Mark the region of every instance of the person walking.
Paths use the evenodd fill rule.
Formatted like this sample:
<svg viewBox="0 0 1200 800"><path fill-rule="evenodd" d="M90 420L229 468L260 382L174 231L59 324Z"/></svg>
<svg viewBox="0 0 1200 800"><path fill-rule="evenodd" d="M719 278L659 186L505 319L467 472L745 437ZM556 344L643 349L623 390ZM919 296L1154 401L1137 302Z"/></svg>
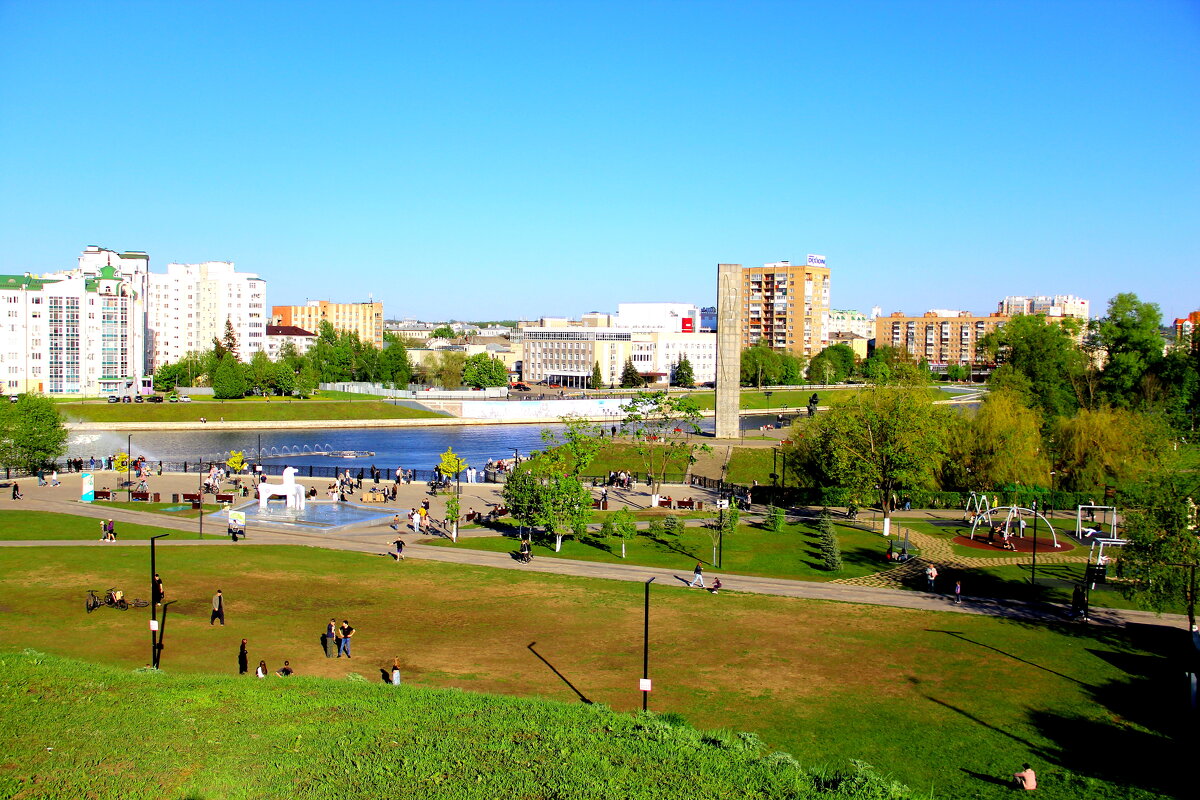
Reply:
<svg viewBox="0 0 1200 800"><path fill-rule="evenodd" d="M212 601L212 611L210 617L210 628L216 620L220 619L222 627L225 625L225 617L222 592L219 588Z"/></svg>
<svg viewBox="0 0 1200 800"><path fill-rule="evenodd" d="M335 619L330 619L328 623L326 631L323 637L323 642L326 658L333 658L338 649L338 641L337 628Z"/></svg>
<svg viewBox="0 0 1200 800"><path fill-rule="evenodd" d="M396 686L401 685L401 676L399 660L397 656L393 661L390 672L390 679L391 685Z"/></svg>
<svg viewBox="0 0 1200 800"><path fill-rule="evenodd" d="M20 492L19 483L14 482L12 486L11 495L11 499L15 501L22 499L22 493Z"/></svg>
<svg viewBox="0 0 1200 800"><path fill-rule="evenodd" d="M397 563L405 559L404 558L403 552L405 545L404 541L398 537L394 540L393 544L395 548L395 559Z"/></svg>
<svg viewBox="0 0 1200 800"><path fill-rule="evenodd" d="M954 592L955 597L954 604L961 604L962 588L961 584L961 580L955 582Z"/></svg>
<svg viewBox="0 0 1200 800"><path fill-rule="evenodd" d="M152 589L152 601L156 605L161 605L165 598L165 591L162 579L157 572L153 576ZM115 539L112 531L110 527L109 535Z"/></svg>
<svg viewBox="0 0 1200 800"><path fill-rule="evenodd" d="M241 641L238 657L239 675L245 675L248 671L248 656L247 639L243 638Z"/></svg>
<svg viewBox="0 0 1200 800"><path fill-rule="evenodd" d="M265 661L260 660L260 663L257 668L255 673L256 677L260 679L264 679L267 675L267 667Z"/></svg>
<svg viewBox="0 0 1200 800"><path fill-rule="evenodd" d="M356 630L349 624L348 620L344 620L339 629L340 636L338 641L339 647L338 658L344 653L347 658L351 658L351 638Z"/></svg>
<svg viewBox="0 0 1200 800"><path fill-rule="evenodd" d="M705 588L702 564L698 561L693 571L694 573L693 580L689 583L689 587L696 587Z"/></svg>
<svg viewBox="0 0 1200 800"><path fill-rule="evenodd" d="M931 593L935 591L935 582L938 576L938 572L935 565L929 564L926 569L925 573L927 584L927 591Z"/></svg>

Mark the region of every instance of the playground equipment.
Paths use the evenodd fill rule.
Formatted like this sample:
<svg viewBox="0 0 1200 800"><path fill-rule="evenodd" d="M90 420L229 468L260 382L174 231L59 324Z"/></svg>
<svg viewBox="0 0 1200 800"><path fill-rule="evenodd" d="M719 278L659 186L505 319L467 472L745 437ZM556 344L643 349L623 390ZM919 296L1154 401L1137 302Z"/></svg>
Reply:
<svg viewBox="0 0 1200 800"><path fill-rule="evenodd" d="M1007 533L1023 538L1025 534L1025 528L1021 523L1027 516L1034 519L1043 521L1049 531L1054 549L1059 548L1056 531L1054 527L1046 517L1033 509L1019 506L1000 506L992 507L988 506L986 496L983 500L984 510L976 514L971 524L970 539L974 540L976 530L982 522L989 530L992 526L994 517L1003 516L1003 528Z"/></svg>
<svg viewBox="0 0 1200 800"><path fill-rule="evenodd" d="M970 520L973 520L979 516L990 512L991 506L987 493L981 494L971 491L965 509L965 517Z"/></svg>
<svg viewBox="0 0 1200 800"><path fill-rule="evenodd" d="M259 510L265 510L269 500L275 497L283 497L286 503L286 507L290 509L303 510L306 502L304 486L296 483L295 477L297 472L296 468L288 466L284 469L282 475L282 483L278 485L265 483L260 483L258 487L259 495Z"/></svg>
<svg viewBox="0 0 1200 800"><path fill-rule="evenodd" d="M1129 541L1119 537L1117 532L1118 516L1116 506L1078 505L1076 515L1076 536L1080 541L1089 543L1089 563L1105 565L1109 557L1105 553L1105 548L1118 548L1124 546ZM1101 515L1100 521L1096 522L1095 517L1097 510ZM1088 518L1088 525L1084 525L1085 514Z"/></svg>

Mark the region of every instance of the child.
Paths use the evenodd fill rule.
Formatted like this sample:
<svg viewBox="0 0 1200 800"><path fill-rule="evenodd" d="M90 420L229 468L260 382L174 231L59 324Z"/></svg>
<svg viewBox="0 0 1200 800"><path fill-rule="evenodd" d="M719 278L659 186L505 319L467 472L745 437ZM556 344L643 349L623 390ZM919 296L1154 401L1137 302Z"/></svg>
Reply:
<svg viewBox="0 0 1200 800"><path fill-rule="evenodd" d="M961 581L956 581L955 586L954 592L955 596L954 604L961 604L961 594L962 592Z"/></svg>
<svg viewBox="0 0 1200 800"><path fill-rule="evenodd" d="M719 577L715 578L712 586L710 590L710 594L717 594L722 586L722 583Z"/></svg>

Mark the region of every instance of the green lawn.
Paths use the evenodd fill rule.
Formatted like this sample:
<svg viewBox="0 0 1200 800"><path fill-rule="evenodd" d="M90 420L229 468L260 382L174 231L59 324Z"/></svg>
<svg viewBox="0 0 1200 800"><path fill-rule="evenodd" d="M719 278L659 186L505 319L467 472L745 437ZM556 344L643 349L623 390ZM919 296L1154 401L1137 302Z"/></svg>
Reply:
<svg viewBox="0 0 1200 800"><path fill-rule="evenodd" d="M189 403L137 404L71 404L60 409L68 422L194 422L203 417L211 421L368 420L379 419L414 419L443 418L444 414L373 400L353 401L297 400L277 399L267 402L262 398L225 401L194 401Z"/></svg>
<svg viewBox="0 0 1200 800"><path fill-rule="evenodd" d="M740 526L736 534L723 538L721 571L736 574L816 581L825 581L869 574L885 568L886 540L877 534L836 525L844 563L843 571L832 573L821 569L815 527L807 524L786 525L783 533L775 534L747 525ZM650 539L644 530L626 544L626 558L622 561L620 539L601 541L595 538L579 541L573 538L564 539L560 553L553 552L554 538L535 539L534 556L672 568L688 573L698 560L711 567L713 559L713 540L706 528L687 526L679 536L662 540ZM442 538L430 541L434 545L501 552L516 551L516 534L501 536L459 538L457 545Z"/></svg>
<svg viewBox="0 0 1200 800"><path fill-rule="evenodd" d="M58 513L20 510L0 510L0 540L18 540L25 541L48 540L99 540L101 520L97 518ZM141 524L118 522L116 526L117 539L144 540L163 533L170 533L177 539L182 537L197 538L199 532L186 532ZM223 527L213 523L212 534L221 531L220 535L205 534L205 538L226 538ZM142 506L147 504L138 503L133 505ZM121 503L113 506L126 506Z"/></svg>
<svg viewBox="0 0 1200 800"><path fill-rule="evenodd" d="M781 461L774 448L764 448L734 447L727 466L725 481L749 486L755 481L767 486L772 483L770 475L774 469L783 478Z"/></svg>
<svg viewBox="0 0 1200 800"><path fill-rule="evenodd" d="M742 389L740 407L745 410L764 409L777 409L804 410L815 390L802 388L772 391L769 401L764 391L749 389ZM825 389L817 391L819 406L835 405L846 401L861 391L862 386L839 389ZM701 410L712 410L715 406L715 392L696 393L691 396ZM935 399L945 399L948 395L935 388L922 389Z"/></svg>
<svg viewBox="0 0 1200 800"><path fill-rule="evenodd" d="M640 707L643 585L382 557L374 555L306 548L244 545L159 548L157 566L166 584L164 675L129 674L147 661L146 610L83 612L84 589L111 585L143 597L149 556L143 548L0 548L0 635L10 644L87 661L59 675L1 654L0 700L5 708L0 795L28 797L675 797L690 786L697 797L774 797L773 789L756 779L726 788L711 782L710 753L696 743L625 754L614 748L631 728L581 699L626 713ZM748 731L814 769L839 767L858 757L933 798L1012 797L1000 780L1030 760L1039 772L1040 796L1078 800L1190 796L1189 717L1180 711L1182 669L1170 646L1187 638L1158 628L1036 625L987 617L693 590L656 583L651 589L650 646L651 710L679 714L700 728ZM397 656L409 688L467 690L568 702L588 733L578 739L541 708L480 704L456 693L426 695L382 686L379 672ZM353 661L324 658L318 637L331 615L356 625ZM289 658L301 680L236 678L238 642L248 638L251 665L263 659L273 671ZM216 587L225 593L228 625L210 627L208 607ZM131 681L150 682L151 693L134 695ZM586 792L555 781L586 781ZM345 681L354 674L375 686ZM102 668L121 667L127 679Z"/></svg>
<svg viewBox="0 0 1200 800"><path fill-rule="evenodd" d="M586 470L587 475L605 475L609 472L630 471L644 473L647 469L647 462L636 451L634 445L626 441L614 440L609 439L605 441L597 455ZM686 472L688 465L687 454L685 448L669 448L664 444L661 449L665 451L668 461L666 471L668 475L678 475ZM658 466L662 457L656 454L654 464Z"/></svg>
<svg viewBox="0 0 1200 800"><path fill-rule="evenodd" d="M92 503L92 507L103 508L112 508L157 514L175 518L181 518L196 519L201 512L197 510L193 510L190 503L159 503L147 502L107 501L98 500ZM220 504L208 502L203 504L203 513L207 514L219 511L224 507Z"/></svg>

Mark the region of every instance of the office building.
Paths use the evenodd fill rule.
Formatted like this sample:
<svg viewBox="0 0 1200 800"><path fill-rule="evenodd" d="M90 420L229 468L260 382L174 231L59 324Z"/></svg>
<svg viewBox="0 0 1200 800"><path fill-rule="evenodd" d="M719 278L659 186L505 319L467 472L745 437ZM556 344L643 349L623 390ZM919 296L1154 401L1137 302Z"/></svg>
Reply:
<svg viewBox="0 0 1200 800"><path fill-rule="evenodd" d="M316 333L294 326L287 326L267 325L265 330L264 343L264 351L272 361L277 361L285 344L289 342L294 346L297 354L304 355L317 339Z"/></svg>
<svg viewBox="0 0 1200 800"><path fill-rule="evenodd" d="M249 361L253 354L265 348L266 323L266 282L256 274L239 272L231 262L205 262L192 264L168 263L166 274L149 274L148 337L153 367L178 361L189 352L202 352L212 348L214 339L224 340L227 322L232 325L240 360Z"/></svg>
<svg viewBox="0 0 1200 800"><path fill-rule="evenodd" d="M742 305L741 323L743 347L750 347L764 340L774 349L810 357L820 352L828 343L825 321L830 295L830 271L825 265L825 256L809 255L806 264L794 265L787 261L774 262L758 267L742 267Z"/></svg>
<svg viewBox="0 0 1200 800"><path fill-rule="evenodd" d="M356 333L361 341L382 349L384 327L383 304L379 302L347 303L334 303L323 301L309 301L303 306L272 306L272 325L295 326L318 333L321 322L329 322L336 332Z"/></svg>
<svg viewBox="0 0 1200 800"><path fill-rule="evenodd" d="M905 351L915 360L925 359L931 366L986 364L987 356L979 347L979 342L988 333L1006 322L1009 317L997 313L982 317L963 311L932 310L921 316L908 316L900 312L876 319L875 339L876 347L888 346Z"/></svg>

